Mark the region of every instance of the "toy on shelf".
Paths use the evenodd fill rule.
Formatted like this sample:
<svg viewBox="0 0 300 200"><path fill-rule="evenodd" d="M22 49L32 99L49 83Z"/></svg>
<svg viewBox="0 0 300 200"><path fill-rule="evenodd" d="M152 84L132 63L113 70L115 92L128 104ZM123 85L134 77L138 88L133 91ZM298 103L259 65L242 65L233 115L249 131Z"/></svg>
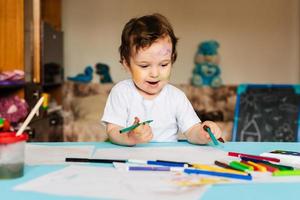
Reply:
<svg viewBox="0 0 300 200"><path fill-rule="evenodd" d="M92 81L93 77L93 70L92 66L87 66L84 71L84 73L81 73L73 77L68 77L68 80L81 83L88 83Z"/></svg>
<svg viewBox="0 0 300 200"><path fill-rule="evenodd" d="M11 127L12 128L9 121L4 118L0 118L0 134L2 132L6 132L11 131Z"/></svg>
<svg viewBox="0 0 300 200"><path fill-rule="evenodd" d="M0 86L3 85L14 85L23 84L25 83L24 79L24 75L25 75L24 71L20 70L14 70L10 71L0 71Z"/></svg>
<svg viewBox="0 0 300 200"><path fill-rule="evenodd" d="M218 87L222 85L222 80L220 76L221 72L219 65L219 62L220 58L218 52L219 44L218 42L214 40L209 40L211 41L205 41L199 44L197 52L195 58L195 67L193 71L192 81L192 85L199 86L207 86Z"/></svg>
<svg viewBox="0 0 300 200"><path fill-rule="evenodd" d="M101 63L97 63L95 66L96 70L96 75L97 73L100 77L100 83L111 83L113 82L109 72L109 66L106 64Z"/></svg>
<svg viewBox="0 0 300 200"><path fill-rule="evenodd" d="M44 97L42 105L42 109L44 110L48 110L49 106L49 94L47 93L42 93L43 98Z"/></svg>
<svg viewBox="0 0 300 200"><path fill-rule="evenodd" d="M5 118L7 120L11 123L17 123L23 119L25 118L28 113L28 105L24 99L21 99L17 96L10 96L6 97L1 97L0 100L0 116L1 118Z"/></svg>

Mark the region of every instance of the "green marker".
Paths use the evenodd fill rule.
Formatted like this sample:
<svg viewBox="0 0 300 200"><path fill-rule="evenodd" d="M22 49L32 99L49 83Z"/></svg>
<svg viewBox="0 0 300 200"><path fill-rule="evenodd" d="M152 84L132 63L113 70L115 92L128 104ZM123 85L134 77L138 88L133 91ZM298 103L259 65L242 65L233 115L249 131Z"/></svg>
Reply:
<svg viewBox="0 0 300 200"><path fill-rule="evenodd" d="M233 161L229 163L229 166L240 171L243 171L244 172L248 170L248 167L247 167L243 165L240 164L242 163L235 161Z"/></svg>
<svg viewBox="0 0 300 200"><path fill-rule="evenodd" d="M219 145L219 143L212 132L211 131L209 127L205 125L204 124L204 128L203 126L204 130L208 132L210 137L214 144L215 145Z"/></svg>
<svg viewBox="0 0 300 200"><path fill-rule="evenodd" d="M152 120L146 120L148 121L141 122L128 127L120 130L119 132L121 133L125 133L133 130L139 126L142 125L148 124L154 121Z"/></svg>
<svg viewBox="0 0 300 200"><path fill-rule="evenodd" d="M300 176L300 171L299 169L297 170L291 170L277 171L273 172L273 174L271 175L276 176Z"/></svg>
<svg viewBox="0 0 300 200"><path fill-rule="evenodd" d="M271 162L262 162L264 163L271 166L272 167L274 167L280 170L281 171L286 171L287 169L287 171L295 169L293 167L289 166L282 165L270 163Z"/></svg>

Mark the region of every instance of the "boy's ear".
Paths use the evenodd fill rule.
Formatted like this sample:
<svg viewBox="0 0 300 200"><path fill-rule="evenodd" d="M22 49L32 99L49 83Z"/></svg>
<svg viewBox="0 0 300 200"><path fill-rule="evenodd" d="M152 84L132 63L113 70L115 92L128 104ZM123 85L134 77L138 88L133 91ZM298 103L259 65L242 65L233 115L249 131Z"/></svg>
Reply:
<svg viewBox="0 0 300 200"><path fill-rule="evenodd" d="M127 63L125 59L124 58L121 62L121 63L126 71L129 72L130 72L130 67L128 63Z"/></svg>

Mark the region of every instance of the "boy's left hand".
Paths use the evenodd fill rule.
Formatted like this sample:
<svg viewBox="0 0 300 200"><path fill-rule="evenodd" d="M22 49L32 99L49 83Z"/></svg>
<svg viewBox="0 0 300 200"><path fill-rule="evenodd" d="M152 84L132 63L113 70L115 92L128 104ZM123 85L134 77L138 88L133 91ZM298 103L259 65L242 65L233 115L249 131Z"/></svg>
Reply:
<svg viewBox="0 0 300 200"><path fill-rule="evenodd" d="M129 132L128 133L128 137L132 140L133 140L135 144L143 143L147 143L151 141L153 137L153 135L151 127L146 123L147 124L142 124L133 130ZM137 117L135 117L134 124L136 124L140 122L139 118Z"/></svg>
<svg viewBox="0 0 300 200"><path fill-rule="evenodd" d="M221 129L219 127L215 122L211 121L205 121L200 125L202 126L201 133L199 134L203 134L209 142L210 140L211 142L211 139L207 131L205 131L204 126L208 126L216 138L217 139L221 137L222 133Z"/></svg>

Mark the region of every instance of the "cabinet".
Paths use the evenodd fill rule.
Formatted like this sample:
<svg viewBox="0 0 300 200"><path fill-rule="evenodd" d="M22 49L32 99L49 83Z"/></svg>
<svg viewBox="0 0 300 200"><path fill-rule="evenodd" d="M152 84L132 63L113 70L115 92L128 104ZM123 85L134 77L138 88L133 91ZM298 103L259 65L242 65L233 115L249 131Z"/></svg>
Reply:
<svg viewBox="0 0 300 200"><path fill-rule="evenodd" d="M46 92L60 105L62 102L61 96L62 88L62 81L58 84L45 86L42 82L42 74L44 71L42 60L42 48L46 48L46 46L42 46L42 34L41 30L43 21L53 26L56 31L61 31L61 0L0 0L0 71L9 71L19 69L24 71L26 84L7 86L0 86L0 96L14 95L18 95L22 98L25 98L30 106L33 107L39 98L42 92ZM48 130L51 123L47 123L42 121L48 121L53 118L53 113L37 118L35 117L33 121L35 128L40 120L44 127L45 128L37 129L36 135L43 131ZM39 140L49 139L49 137L38 137ZM57 122L51 125L53 126L57 126Z"/></svg>
<svg viewBox="0 0 300 200"><path fill-rule="evenodd" d="M53 112L43 117L37 119L33 121L30 125L30 126L32 130L32 136L30 140L32 142L59 142L63 141L63 137L62 133L63 129L62 124L63 126L63 120L62 116L58 113L57 112Z"/></svg>
<svg viewBox="0 0 300 200"><path fill-rule="evenodd" d="M49 33L49 29L54 30L51 32L61 32L61 0L26 0L25 3L25 50L25 61L26 66L25 67L26 71L30 72L32 76L30 81L39 84L40 84L43 92L49 93L51 98L60 105L62 102L61 96L62 88L61 86L63 81L63 73L60 74L61 81L59 83L51 84L45 83L45 74L49 74L48 72L54 70L55 66L50 66L50 68L45 69L45 64L50 62L57 61L58 54L60 55L59 58L60 65L62 69L60 70L63 72L62 40L62 36L58 37L54 40L50 40L54 34ZM60 40L59 46L57 42L59 38Z"/></svg>
<svg viewBox="0 0 300 200"><path fill-rule="evenodd" d="M56 30L61 31L61 0L0 0L0 71L8 71L18 69L25 71L25 82L33 82L39 84L41 83L41 71L43 70L41 60L41 36L41 25L44 21L53 26ZM61 87L52 88L47 92L53 93L53 97L59 102L61 102ZM13 87L11 91L23 98L24 96L24 89L21 87ZM9 92L7 89L5 92Z"/></svg>
<svg viewBox="0 0 300 200"><path fill-rule="evenodd" d="M24 0L0 0L0 71L16 69L24 70ZM24 91L18 86L13 86L9 87L2 87L5 89L0 91L1 95L4 95L4 93L10 93L12 92L17 94L21 97L24 97Z"/></svg>

